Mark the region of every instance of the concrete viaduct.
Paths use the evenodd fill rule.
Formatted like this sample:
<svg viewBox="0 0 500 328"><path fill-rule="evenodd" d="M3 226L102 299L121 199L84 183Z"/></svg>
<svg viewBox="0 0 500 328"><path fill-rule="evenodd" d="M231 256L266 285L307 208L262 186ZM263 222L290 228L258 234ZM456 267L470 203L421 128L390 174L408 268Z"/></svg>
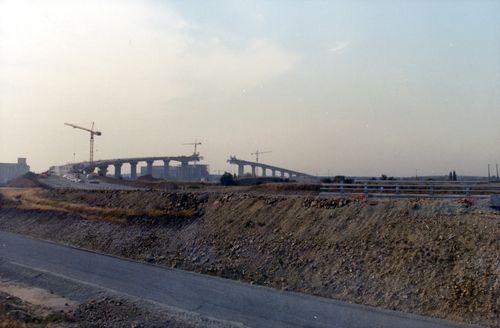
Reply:
<svg viewBox="0 0 500 328"><path fill-rule="evenodd" d="M137 166L139 162L145 162L147 166L147 174L152 175L153 171L153 164L155 161L159 161L163 162L164 177L169 177L169 172L170 162L177 162L181 163L181 176L186 176L189 162L195 162L199 161L203 158L198 155L192 155L190 156L169 156L149 157L127 158L121 159L101 160L90 163L90 162L79 163L74 165L74 168L79 171L87 173L87 174L92 173L98 168L98 175L105 176L107 173L109 166L114 166L114 177L119 178L122 176L121 171L123 164L130 164L130 175L131 179L137 179Z"/></svg>
<svg viewBox="0 0 500 328"><path fill-rule="evenodd" d="M308 174L295 171L266 164L237 159L235 156L231 156L227 162L238 166L238 177L242 177L244 174L245 166L251 166L252 176L257 177L257 168L261 169L261 177L267 177L267 170L271 171L271 176L285 178L285 174L289 178L316 178L313 176Z"/></svg>

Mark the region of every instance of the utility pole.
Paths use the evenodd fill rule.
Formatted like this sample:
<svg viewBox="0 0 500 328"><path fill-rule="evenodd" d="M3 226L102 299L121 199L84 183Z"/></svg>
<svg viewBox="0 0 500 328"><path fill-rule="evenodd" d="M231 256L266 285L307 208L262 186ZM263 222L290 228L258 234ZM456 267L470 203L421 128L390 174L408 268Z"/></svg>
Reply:
<svg viewBox="0 0 500 328"><path fill-rule="evenodd" d="M490 168L490 164L488 164L488 182L492 181L491 180Z"/></svg>
<svg viewBox="0 0 500 328"><path fill-rule="evenodd" d="M415 177L418 182L418 169L415 169Z"/></svg>
<svg viewBox="0 0 500 328"><path fill-rule="evenodd" d="M497 182L499 179L499 164L496 164L496 168Z"/></svg>

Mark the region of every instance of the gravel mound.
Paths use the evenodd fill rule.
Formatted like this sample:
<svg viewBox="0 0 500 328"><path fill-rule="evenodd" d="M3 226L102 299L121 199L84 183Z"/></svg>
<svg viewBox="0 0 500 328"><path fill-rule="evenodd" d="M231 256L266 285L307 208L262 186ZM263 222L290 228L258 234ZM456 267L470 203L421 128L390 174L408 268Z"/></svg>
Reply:
<svg viewBox="0 0 500 328"><path fill-rule="evenodd" d="M78 327L104 327L102 328L127 327L143 328L154 327L162 327L181 328L200 327L197 325L188 323L176 318L163 314L155 313L141 308L131 303L124 300L107 297L90 301L80 305L77 310L73 313L72 320L78 322Z"/></svg>
<svg viewBox="0 0 500 328"><path fill-rule="evenodd" d="M31 188L40 187L44 186L38 181L38 175L34 173L30 172L27 173L9 182L7 186L9 187L18 188Z"/></svg>
<svg viewBox="0 0 500 328"><path fill-rule="evenodd" d="M111 177L103 177L99 176L95 178L110 184L120 185L129 187L145 189L168 190L175 190L179 189L178 184L168 181L155 178L151 176L142 176L135 180L122 179L118 179Z"/></svg>
<svg viewBox="0 0 500 328"><path fill-rule="evenodd" d="M154 178L152 175L148 174L146 175L140 176L136 179L138 180L143 181L160 181L160 179Z"/></svg>

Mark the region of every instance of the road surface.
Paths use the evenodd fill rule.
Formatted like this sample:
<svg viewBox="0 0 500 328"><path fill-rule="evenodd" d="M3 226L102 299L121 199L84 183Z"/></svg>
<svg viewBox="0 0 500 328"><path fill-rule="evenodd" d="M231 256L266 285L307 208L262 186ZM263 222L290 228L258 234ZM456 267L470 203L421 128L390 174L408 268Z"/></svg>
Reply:
<svg viewBox="0 0 500 328"><path fill-rule="evenodd" d="M49 186L53 188L72 189L87 190L136 190L141 189L133 187L117 184L112 184L96 178L89 179L84 177L81 178L81 182L75 182L63 177L56 175L51 175L45 178L39 178L40 182ZM97 181L100 183L90 183L90 181Z"/></svg>
<svg viewBox="0 0 500 328"><path fill-rule="evenodd" d="M0 232L0 257L1 261L52 274L54 279L67 279L84 285L97 287L153 302L218 319L241 323L250 327L412 327L426 328L466 327L462 325L398 312L383 310L308 295L280 291L239 282L141 263L55 244L5 232Z"/></svg>

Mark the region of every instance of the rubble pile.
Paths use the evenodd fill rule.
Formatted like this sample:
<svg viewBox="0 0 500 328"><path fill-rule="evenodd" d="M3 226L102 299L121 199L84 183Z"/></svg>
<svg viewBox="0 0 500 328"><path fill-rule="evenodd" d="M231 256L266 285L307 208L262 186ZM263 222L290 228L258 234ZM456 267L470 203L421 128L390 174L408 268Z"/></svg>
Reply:
<svg viewBox="0 0 500 328"><path fill-rule="evenodd" d="M188 328L193 327L199 327L199 325L192 323L188 323L164 314L155 313L144 309L126 300L108 297L104 297L98 299L92 300L82 304L74 311L71 318L73 321L78 322L78 326L99 327L133 327L137 328L156 327Z"/></svg>
<svg viewBox="0 0 500 328"><path fill-rule="evenodd" d="M311 207L323 209L331 209L340 208L349 205L353 200L349 198L314 198L308 197L303 200L303 206L307 208L311 208Z"/></svg>

